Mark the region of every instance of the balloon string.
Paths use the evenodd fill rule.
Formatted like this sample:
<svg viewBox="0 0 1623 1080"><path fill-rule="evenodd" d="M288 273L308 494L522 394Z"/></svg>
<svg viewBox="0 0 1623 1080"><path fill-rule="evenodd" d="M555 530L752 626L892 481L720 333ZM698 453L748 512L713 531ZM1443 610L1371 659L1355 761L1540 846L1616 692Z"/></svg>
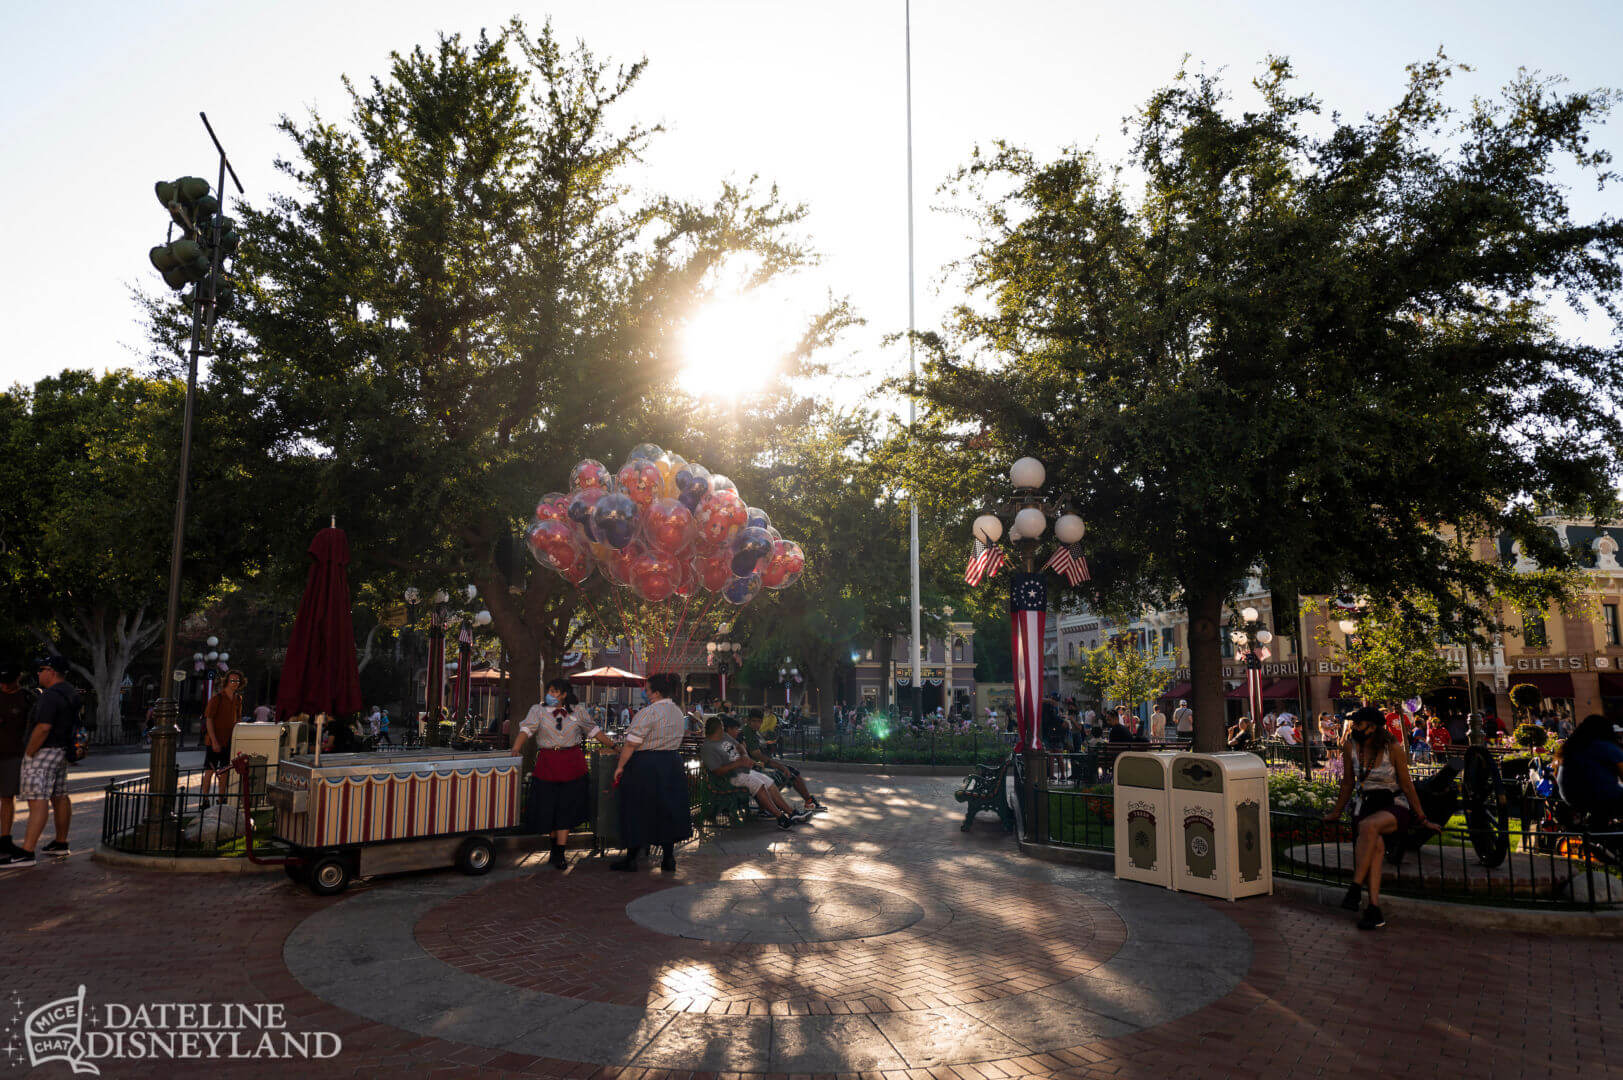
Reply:
<svg viewBox="0 0 1623 1080"><path fill-rule="evenodd" d="M676 621L674 630L667 642L665 661L669 663L673 650L672 643L680 640L682 631L685 624L689 605L691 601L691 591L684 599L680 616Z"/></svg>
<svg viewBox="0 0 1623 1080"><path fill-rule="evenodd" d="M626 644L626 655L622 658L629 667L631 663L630 654L634 646L631 622L626 617L625 610L619 594L619 586L615 585L611 592L620 619L621 627Z"/></svg>
<svg viewBox="0 0 1623 1080"><path fill-rule="evenodd" d="M687 636L680 644L681 652L685 654L687 647L691 642L693 636L703 624L704 620L716 601L716 596L713 594L708 597L691 624L689 624Z"/></svg>

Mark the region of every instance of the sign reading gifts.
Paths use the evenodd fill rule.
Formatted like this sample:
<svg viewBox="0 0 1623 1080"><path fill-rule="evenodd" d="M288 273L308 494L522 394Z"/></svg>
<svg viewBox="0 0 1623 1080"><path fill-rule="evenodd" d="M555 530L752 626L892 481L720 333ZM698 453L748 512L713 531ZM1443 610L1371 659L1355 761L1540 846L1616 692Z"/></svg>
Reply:
<svg viewBox="0 0 1623 1080"><path fill-rule="evenodd" d="M1550 656L1532 655L1523 655L1507 659L1507 667L1518 672L1564 672L1588 670L1593 658L1595 667L1605 668L1607 658L1603 655L1592 658L1588 653Z"/></svg>

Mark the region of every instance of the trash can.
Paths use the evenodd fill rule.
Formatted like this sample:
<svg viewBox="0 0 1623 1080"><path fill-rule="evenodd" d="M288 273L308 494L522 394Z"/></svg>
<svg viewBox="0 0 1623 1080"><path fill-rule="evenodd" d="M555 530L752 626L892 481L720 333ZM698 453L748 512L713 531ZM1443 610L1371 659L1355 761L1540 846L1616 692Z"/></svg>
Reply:
<svg viewBox="0 0 1623 1080"><path fill-rule="evenodd" d="M283 742L283 724L275 723L238 722L232 729L227 761L234 761L238 754L247 754L251 768L249 775L253 794L263 793L266 784L276 780ZM226 789L233 797L238 791L238 777L234 770L227 776Z"/></svg>
<svg viewBox="0 0 1623 1080"><path fill-rule="evenodd" d="M1115 877L1172 887L1171 826L1168 787L1172 767L1178 755L1175 751L1123 752L1115 760L1113 793Z"/></svg>
<svg viewBox="0 0 1623 1080"><path fill-rule="evenodd" d="M592 800L592 822L595 848L600 851L620 845L619 835L617 791L612 780L618 763L618 754L611 752L600 752L589 754Z"/></svg>
<svg viewBox="0 0 1623 1080"><path fill-rule="evenodd" d="M1271 843L1266 766L1260 757L1243 751L1208 754L1178 753L1171 766L1169 813L1177 825L1172 877L1172 888L1228 899L1272 893Z"/></svg>

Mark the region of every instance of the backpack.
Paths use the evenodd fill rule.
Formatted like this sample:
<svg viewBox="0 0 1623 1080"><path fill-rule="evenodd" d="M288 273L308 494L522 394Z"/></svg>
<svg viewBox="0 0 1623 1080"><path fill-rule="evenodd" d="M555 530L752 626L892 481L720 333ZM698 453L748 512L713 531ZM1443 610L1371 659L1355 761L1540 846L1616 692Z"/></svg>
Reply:
<svg viewBox="0 0 1623 1080"><path fill-rule="evenodd" d="M87 756L89 748L89 731L82 723L75 723L69 744L65 750L65 759L68 764L76 764Z"/></svg>

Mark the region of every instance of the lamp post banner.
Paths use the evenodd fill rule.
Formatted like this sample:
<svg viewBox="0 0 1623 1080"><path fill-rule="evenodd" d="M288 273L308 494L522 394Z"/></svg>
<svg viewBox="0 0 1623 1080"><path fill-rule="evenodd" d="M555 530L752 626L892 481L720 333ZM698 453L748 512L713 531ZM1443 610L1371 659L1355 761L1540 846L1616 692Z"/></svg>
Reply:
<svg viewBox="0 0 1623 1080"><path fill-rule="evenodd" d="M1047 589L1040 574L1023 572L1011 575L1010 601L1014 691L1018 730L1018 750L1041 749L1041 735L1038 721L1043 674L1043 643L1046 619Z"/></svg>

